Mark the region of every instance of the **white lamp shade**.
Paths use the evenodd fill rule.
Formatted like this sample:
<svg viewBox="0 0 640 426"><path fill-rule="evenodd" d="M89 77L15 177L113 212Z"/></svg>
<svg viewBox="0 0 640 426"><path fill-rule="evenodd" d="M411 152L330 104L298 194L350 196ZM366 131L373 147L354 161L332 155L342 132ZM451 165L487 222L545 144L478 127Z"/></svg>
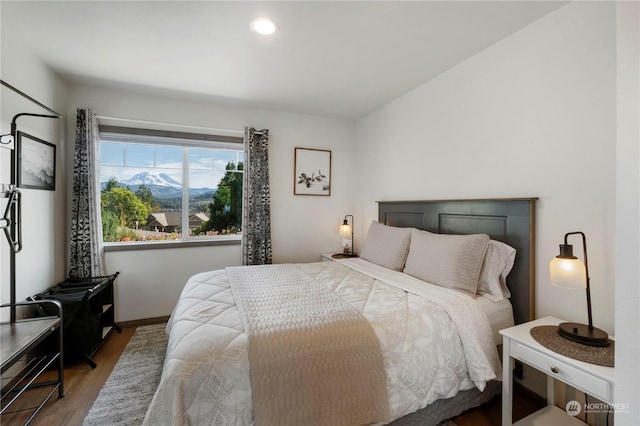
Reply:
<svg viewBox="0 0 640 426"><path fill-rule="evenodd" d="M586 288L586 269L584 263L578 259L559 258L555 256L550 263L550 274L551 284L559 287L579 289Z"/></svg>
<svg viewBox="0 0 640 426"><path fill-rule="evenodd" d="M340 226L339 233L341 236L350 237L351 235L351 226L347 224L347 225L344 224Z"/></svg>

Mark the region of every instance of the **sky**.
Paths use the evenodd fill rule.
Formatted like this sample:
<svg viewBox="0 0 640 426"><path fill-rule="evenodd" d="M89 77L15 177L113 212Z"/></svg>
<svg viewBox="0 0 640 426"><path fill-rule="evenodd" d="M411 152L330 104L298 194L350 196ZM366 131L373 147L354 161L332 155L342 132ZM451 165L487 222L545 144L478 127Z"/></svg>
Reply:
<svg viewBox="0 0 640 426"><path fill-rule="evenodd" d="M220 180L224 175L226 166L230 161L236 163L243 160L244 153L240 151L234 151L228 150L160 145L134 144L118 142L109 142L101 141L100 146L100 181L104 182L114 177L120 182L126 181L136 174L146 171L152 174L165 173L178 182L182 182L182 169L183 149L187 149L190 174L189 179L189 187L196 188L216 188Z"/></svg>

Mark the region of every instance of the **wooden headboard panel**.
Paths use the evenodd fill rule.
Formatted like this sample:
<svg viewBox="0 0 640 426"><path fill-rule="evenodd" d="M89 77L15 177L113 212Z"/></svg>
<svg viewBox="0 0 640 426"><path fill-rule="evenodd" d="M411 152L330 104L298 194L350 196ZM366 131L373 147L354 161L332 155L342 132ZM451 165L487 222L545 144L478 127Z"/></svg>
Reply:
<svg viewBox="0 0 640 426"><path fill-rule="evenodd" d="M491 239L501 241L515 248L517 252L513 268L507 278L507 285L512 295L511 299L516 324L526 322L535 319L535 204L536 198L520 198L517 199L469 200L407 201L379 201L379 222L390 226L411 227L443 234L468 234L483 233L489 235Z"/></svg>

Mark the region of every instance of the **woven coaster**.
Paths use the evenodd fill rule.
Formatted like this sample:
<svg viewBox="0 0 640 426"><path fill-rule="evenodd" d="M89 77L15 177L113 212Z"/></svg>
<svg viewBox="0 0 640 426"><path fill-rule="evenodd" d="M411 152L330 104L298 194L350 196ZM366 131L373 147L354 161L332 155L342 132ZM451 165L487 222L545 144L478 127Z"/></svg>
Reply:
<svg viewBox="0 0 640 426"><path fill-rule="evenodd" d="M610 367L614 367L615 342L609 339L610 345L606 347L595 347L586 345L566 339L559 335L557 331L558 326L538 326L531 329L530 333L536 341L545 347L555 352L570 358L589 363Z"/></svg>

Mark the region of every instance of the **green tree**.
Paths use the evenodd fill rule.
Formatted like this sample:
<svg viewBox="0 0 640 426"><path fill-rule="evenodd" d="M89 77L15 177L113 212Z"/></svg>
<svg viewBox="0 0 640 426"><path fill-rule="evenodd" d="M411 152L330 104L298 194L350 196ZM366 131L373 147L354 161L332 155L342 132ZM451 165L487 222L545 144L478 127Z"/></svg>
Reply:
<svg viewBox="0 0 640 426"><path fill-rule="evenodd" d="M230 188L230 214L233 216L236 226L240 227L242 218L242 208L243 192L242 188L243 184L243 173L239 172L226 172L230 175L229 178L228 184ZM243 170L243 162L239 162L237 170ZM229 171L229 164L227 168Z"/></svg>
<svg viewBox="0 0 640 426"><path fill-rule="evenodd" d="M212 201L209 205L210 219L193 232L198 233L208 231L220 231L234 227L240 228L242 215L242 181L243 177L242 173L236 170L235 163L231 162L226 165L226 173L220 181L217 189ZM237 170L243 170L243 163L239 162Z"/></svg>
<svg viewBox="0 0 640 426"><path fill-rule="evenodd" d="M118 224L118 219L114 213L110 211L106 211L103 207L102 212L102 221L103 237L103 241L110 242L117 241L119 222Z"/></svg>
<svg viewBox="0 0 640 426"><path fill-rule="evenodd" d="M125 227L135 227L136 221L140 224L145 224L149 213L149 206L145 205L129 188L113 187L108 191L103 193L101 198L102 202L102 206L106 212L111 212L117 217L119 225Z"/></svg>
<svg viewBox="0 0 640 426"><path fill-rule="evenodd" d="M107 182L105 188L101 191L104 193L109 192L111 189L119 187L119 185L117 180L115 177L111 177Z"/></svg>
<svg viewBox="0 0 640 426"><path fill-rule="evenodd" d="M151 191L146 185L142 184L135 193L136 197L148 207L149 211L155 210L154 209L153 205L154 201L153 195Z"/></svg>

